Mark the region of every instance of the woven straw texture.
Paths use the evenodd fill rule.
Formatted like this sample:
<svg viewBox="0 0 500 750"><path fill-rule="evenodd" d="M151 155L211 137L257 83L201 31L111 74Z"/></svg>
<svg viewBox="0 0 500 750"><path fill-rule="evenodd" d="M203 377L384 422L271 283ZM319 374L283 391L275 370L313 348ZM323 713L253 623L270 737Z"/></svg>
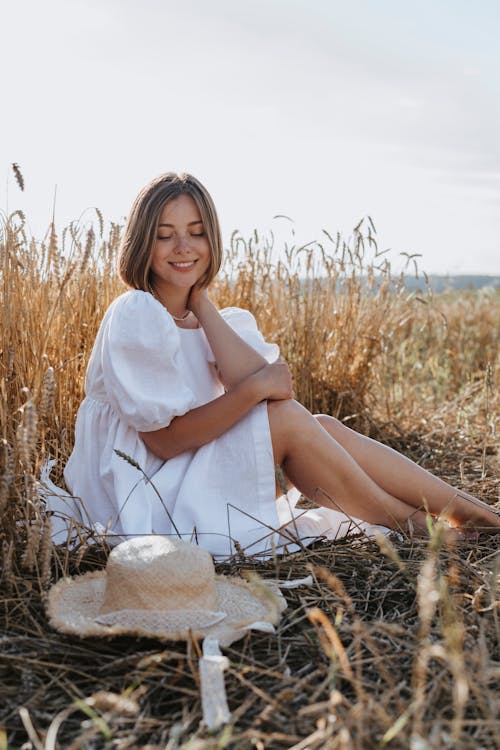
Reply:
<svg viewBox="0 0 500 750"><path fill-rule="evenodd" d="M62 632L83 636L102 636L129 635L153 637L163 640L183 640L188 638L190 629L195 638L209 637L218 639L221 645L228 645L245 634L245 628L257 621L266 621L276 625L286 602L277 587L257 586L239 579L216 575L210 554L194 545L164 538L167 545L155 538L153 546L144 541L143 548L137 539L121 544L112 551L105 571L92 572L72 579L62 579L49 591L47 611L51 625Z"/></svg>

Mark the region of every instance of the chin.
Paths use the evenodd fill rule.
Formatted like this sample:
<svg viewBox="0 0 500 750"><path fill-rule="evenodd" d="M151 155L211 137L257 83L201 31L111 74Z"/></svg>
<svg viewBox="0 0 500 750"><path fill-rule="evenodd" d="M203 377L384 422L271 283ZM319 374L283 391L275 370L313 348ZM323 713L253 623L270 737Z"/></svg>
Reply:
<svg viewBox="0 0 500 750"><path fill-rule="evenodd" d="M185 279L187 280L182 280L173 282L173 281L169 282L170 286L183 289L189 290L193 285L197 283L197 279Z"/></svg>

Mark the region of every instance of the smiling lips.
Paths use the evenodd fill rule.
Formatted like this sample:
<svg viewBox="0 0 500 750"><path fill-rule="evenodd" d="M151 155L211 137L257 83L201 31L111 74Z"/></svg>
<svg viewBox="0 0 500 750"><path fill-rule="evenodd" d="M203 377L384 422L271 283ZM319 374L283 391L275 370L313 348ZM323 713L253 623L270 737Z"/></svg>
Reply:
<svg viewBox="0 0 500 750"><path fill-rule="evenodd" d="M196 260L191 260L193 261L179 262L169 262L169 264L173 266L176 270L182 272L186 272L190 270L195 266Z"/></svg>

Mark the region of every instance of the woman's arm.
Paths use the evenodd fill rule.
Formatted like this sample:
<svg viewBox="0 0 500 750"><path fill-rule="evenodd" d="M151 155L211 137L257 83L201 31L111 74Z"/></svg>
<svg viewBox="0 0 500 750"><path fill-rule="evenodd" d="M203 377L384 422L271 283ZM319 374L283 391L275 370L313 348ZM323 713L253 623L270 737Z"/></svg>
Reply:
<svg viewBox="0 0 500 750"><path fill-rule="evenodd" d="M267 360L242 339L223 318L208 296L206 289L200 290L193 288L189 299L188 306L195 314L204 330L215 357L221 381L227 388L231 389L247 377L268 365Z"/></svg>
<svg viewBox="0 0 500 750"><path fill-rule="evenodd" d="M188 450L196 449L222 435L258 403L265 399L284 399L293 398L293 391L290 373L287 364L282 362L271 364L266 364L256 373L247 377L230 391L205 405L195 408L183 415L174 418L168 427L150 432L138 432L141 438L149 450L162 460L168 460Z"/></svg>

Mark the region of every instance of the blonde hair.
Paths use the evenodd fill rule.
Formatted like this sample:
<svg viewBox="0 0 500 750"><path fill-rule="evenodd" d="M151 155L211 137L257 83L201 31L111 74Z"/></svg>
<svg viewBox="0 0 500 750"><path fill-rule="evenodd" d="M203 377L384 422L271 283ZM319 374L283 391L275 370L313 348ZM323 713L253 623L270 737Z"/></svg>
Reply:
<svg viewBox="0 0 500 750"><path fill-rule="evenodd" d="M183 194L192 197L199 211L210 248L210 262L207 270L199 282L202 287L208 286L219 270L222 260L222 237L218 217L212 198L204 186L192 174L167 172L150 181L140 192L135 200L128 218L120 248L118 267L120 276L127 286L144 291L152 291L150 273L152 252L157 233L160 216L165 204Z"/></svg>

